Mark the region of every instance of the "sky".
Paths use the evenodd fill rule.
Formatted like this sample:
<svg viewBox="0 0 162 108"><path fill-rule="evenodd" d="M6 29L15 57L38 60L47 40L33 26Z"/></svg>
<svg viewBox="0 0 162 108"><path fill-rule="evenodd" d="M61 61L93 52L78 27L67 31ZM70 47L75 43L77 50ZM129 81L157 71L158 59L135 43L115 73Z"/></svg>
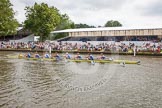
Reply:
<svg viewBox="0 0 162 108"><path fill-rule="evenodd" d="M73 22L78 23L84 23L89 25L100 26L104 26L105 23L110 20L116 20L123 24L124 27L162 27L162 0L10 0L13 5L13 8L16 13L15 17L20 23L24 21L25 21L25 12L24 8L27 6L33 6L35 2L40 3L44 2L48 4L49 6L53 6L59 9L62 14L68 14L68 15Z"/></svg>

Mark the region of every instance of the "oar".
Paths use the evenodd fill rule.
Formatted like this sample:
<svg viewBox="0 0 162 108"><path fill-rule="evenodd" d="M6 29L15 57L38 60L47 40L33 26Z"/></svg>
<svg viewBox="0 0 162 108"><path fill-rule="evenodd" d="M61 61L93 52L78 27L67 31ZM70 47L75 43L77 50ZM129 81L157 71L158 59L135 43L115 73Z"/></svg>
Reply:
<svg viewBox="0 0 162 108"><path fill-rule="evenodd" d="M113 58L106 58L105 60L108 60L108 61L113 61ZM104 59L103 60L104 60Z"/></svg>
<svg viewBox="0 0 162 108"><path fill-rule="evenodd" d="M99 59L98 58L93 60L102 60L109 61L113 61L113 58Z"/></svg>
<svg viewBox="0 0 162 108"><path fill-rule="evenodd" d="M94 65L95 65L95 64L94 60L91 60L91 64Z"/></svg>
<svg viewBox="0 0 162 108"><path fill-rule="evenodd" d="M91 64L94 65L95 65L95 63L94 58L92 61L91 59ZM88 58L85 59L90 60Z"/></svg>
<svg viewBox="0 0 162 108"><path fill-rule="evenodd" d="M125 66L125 61L121 62L120 61L120 66L121 64L124 68Z"/></svg>

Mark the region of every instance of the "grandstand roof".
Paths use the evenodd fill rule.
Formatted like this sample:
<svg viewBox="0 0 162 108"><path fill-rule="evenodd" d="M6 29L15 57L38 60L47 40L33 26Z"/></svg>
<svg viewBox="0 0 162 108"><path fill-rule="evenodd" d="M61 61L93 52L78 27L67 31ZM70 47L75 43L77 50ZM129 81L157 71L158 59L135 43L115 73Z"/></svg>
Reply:
<svg viewBox="0 0 162 108"><path fill-rule="evenodd" d="M52 31L51 33L60 33L73 32L77 32L92 31L100 31L115 30L133 30L148 29L162 29L162 25L161 27L107 27L93 28L86 28L72 29L68 29L56 31Z"/></svg>

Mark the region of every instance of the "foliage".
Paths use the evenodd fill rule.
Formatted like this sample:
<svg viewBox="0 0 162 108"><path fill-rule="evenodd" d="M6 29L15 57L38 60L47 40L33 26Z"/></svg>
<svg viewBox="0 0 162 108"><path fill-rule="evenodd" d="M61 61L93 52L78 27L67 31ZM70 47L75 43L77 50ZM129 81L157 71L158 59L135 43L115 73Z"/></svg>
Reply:
<svg viewBox="0 0 162 108"><path fill-rule="evenodd" d="M12 8L12 5L9 0L0 0L0 36L2 36L11 35L16 33L16 30L18 26L18 22L17 21L14 17L15 14Z"/></svg>
<svg viewBox="0 0 162 108"><path fill-rule="evenodd" d="M72 22L67 14L63 14L62 16L61 14L61 20L60 24L56 27L56 30L61 30L74 28L75 27L74 22Z"/></svg>
<svg viewBox="0 0 162 108"><path fill-rule="evenodd" d="M25 8L26 12L26 18L27 18L24 23L25 24L25 28L30 30L35 34L40 36L41 41L43 41L49 36L50 32L54 30L58 25L59 23L60 25L61 17L61 16L58 9L52 6L53 7L49 7L47 4L43 3L39 4L35 3L34 6L30 7L27 7Z"/></svg>
<svg viewBox="0 0 162 108"><path fill-rule="evenodd" d="M59 34L54 34L53 38L52 39L56 40L57 39L64 38L68 36L68 33L57 33Z"/></svg>
<svg viewBox="0 0 162 108"><path fill-rule="evenodd" d="M122 25L119 21L109 20L111 21L107 21L107 24L106 22L105 27L121 27Z"/></svg>
<svg viewBox="0 0 162 108"><path fill-rule="evenodd" d="M75 27L74 22L72 22L67 14L63 14L62 16L61 14L61 20L60 24L56 27L56 30L62 30L67 29L71 29ZM57 39L62 38L67 36L67 33L57 33L59 34L54 34L51 38L53 39Z"/></svg>
<svg viewBox="0 0 162 108"><path fill-rule="evenodd" d="M95 26L91 26L86 24L79 23L81 24L75 24L75 28L95 28Z"/></svg>

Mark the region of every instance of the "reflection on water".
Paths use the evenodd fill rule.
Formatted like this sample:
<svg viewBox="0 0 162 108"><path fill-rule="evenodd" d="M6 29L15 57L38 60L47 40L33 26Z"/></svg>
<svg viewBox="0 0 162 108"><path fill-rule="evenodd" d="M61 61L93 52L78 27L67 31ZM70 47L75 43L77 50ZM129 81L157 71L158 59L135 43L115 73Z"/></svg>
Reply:
<svg viewBox="0 0 162 108"><path fill-rule="evenodd" d="M24 108L56 108L54 107L61 108L131 108L162 108L162 68L161 70L162 62L162 58L150 57L143 57L121 56L113 56L113 58L133 60L141 60L141 65L126 65L126 67L123 67L118 64L98 64L92 65L88 63L55 62L35 61L24 60L22 59L6 59L5 55L11 54L7 52L1 52L0 55L0 107L5 108L13 108L17 107Z"/></svg>

